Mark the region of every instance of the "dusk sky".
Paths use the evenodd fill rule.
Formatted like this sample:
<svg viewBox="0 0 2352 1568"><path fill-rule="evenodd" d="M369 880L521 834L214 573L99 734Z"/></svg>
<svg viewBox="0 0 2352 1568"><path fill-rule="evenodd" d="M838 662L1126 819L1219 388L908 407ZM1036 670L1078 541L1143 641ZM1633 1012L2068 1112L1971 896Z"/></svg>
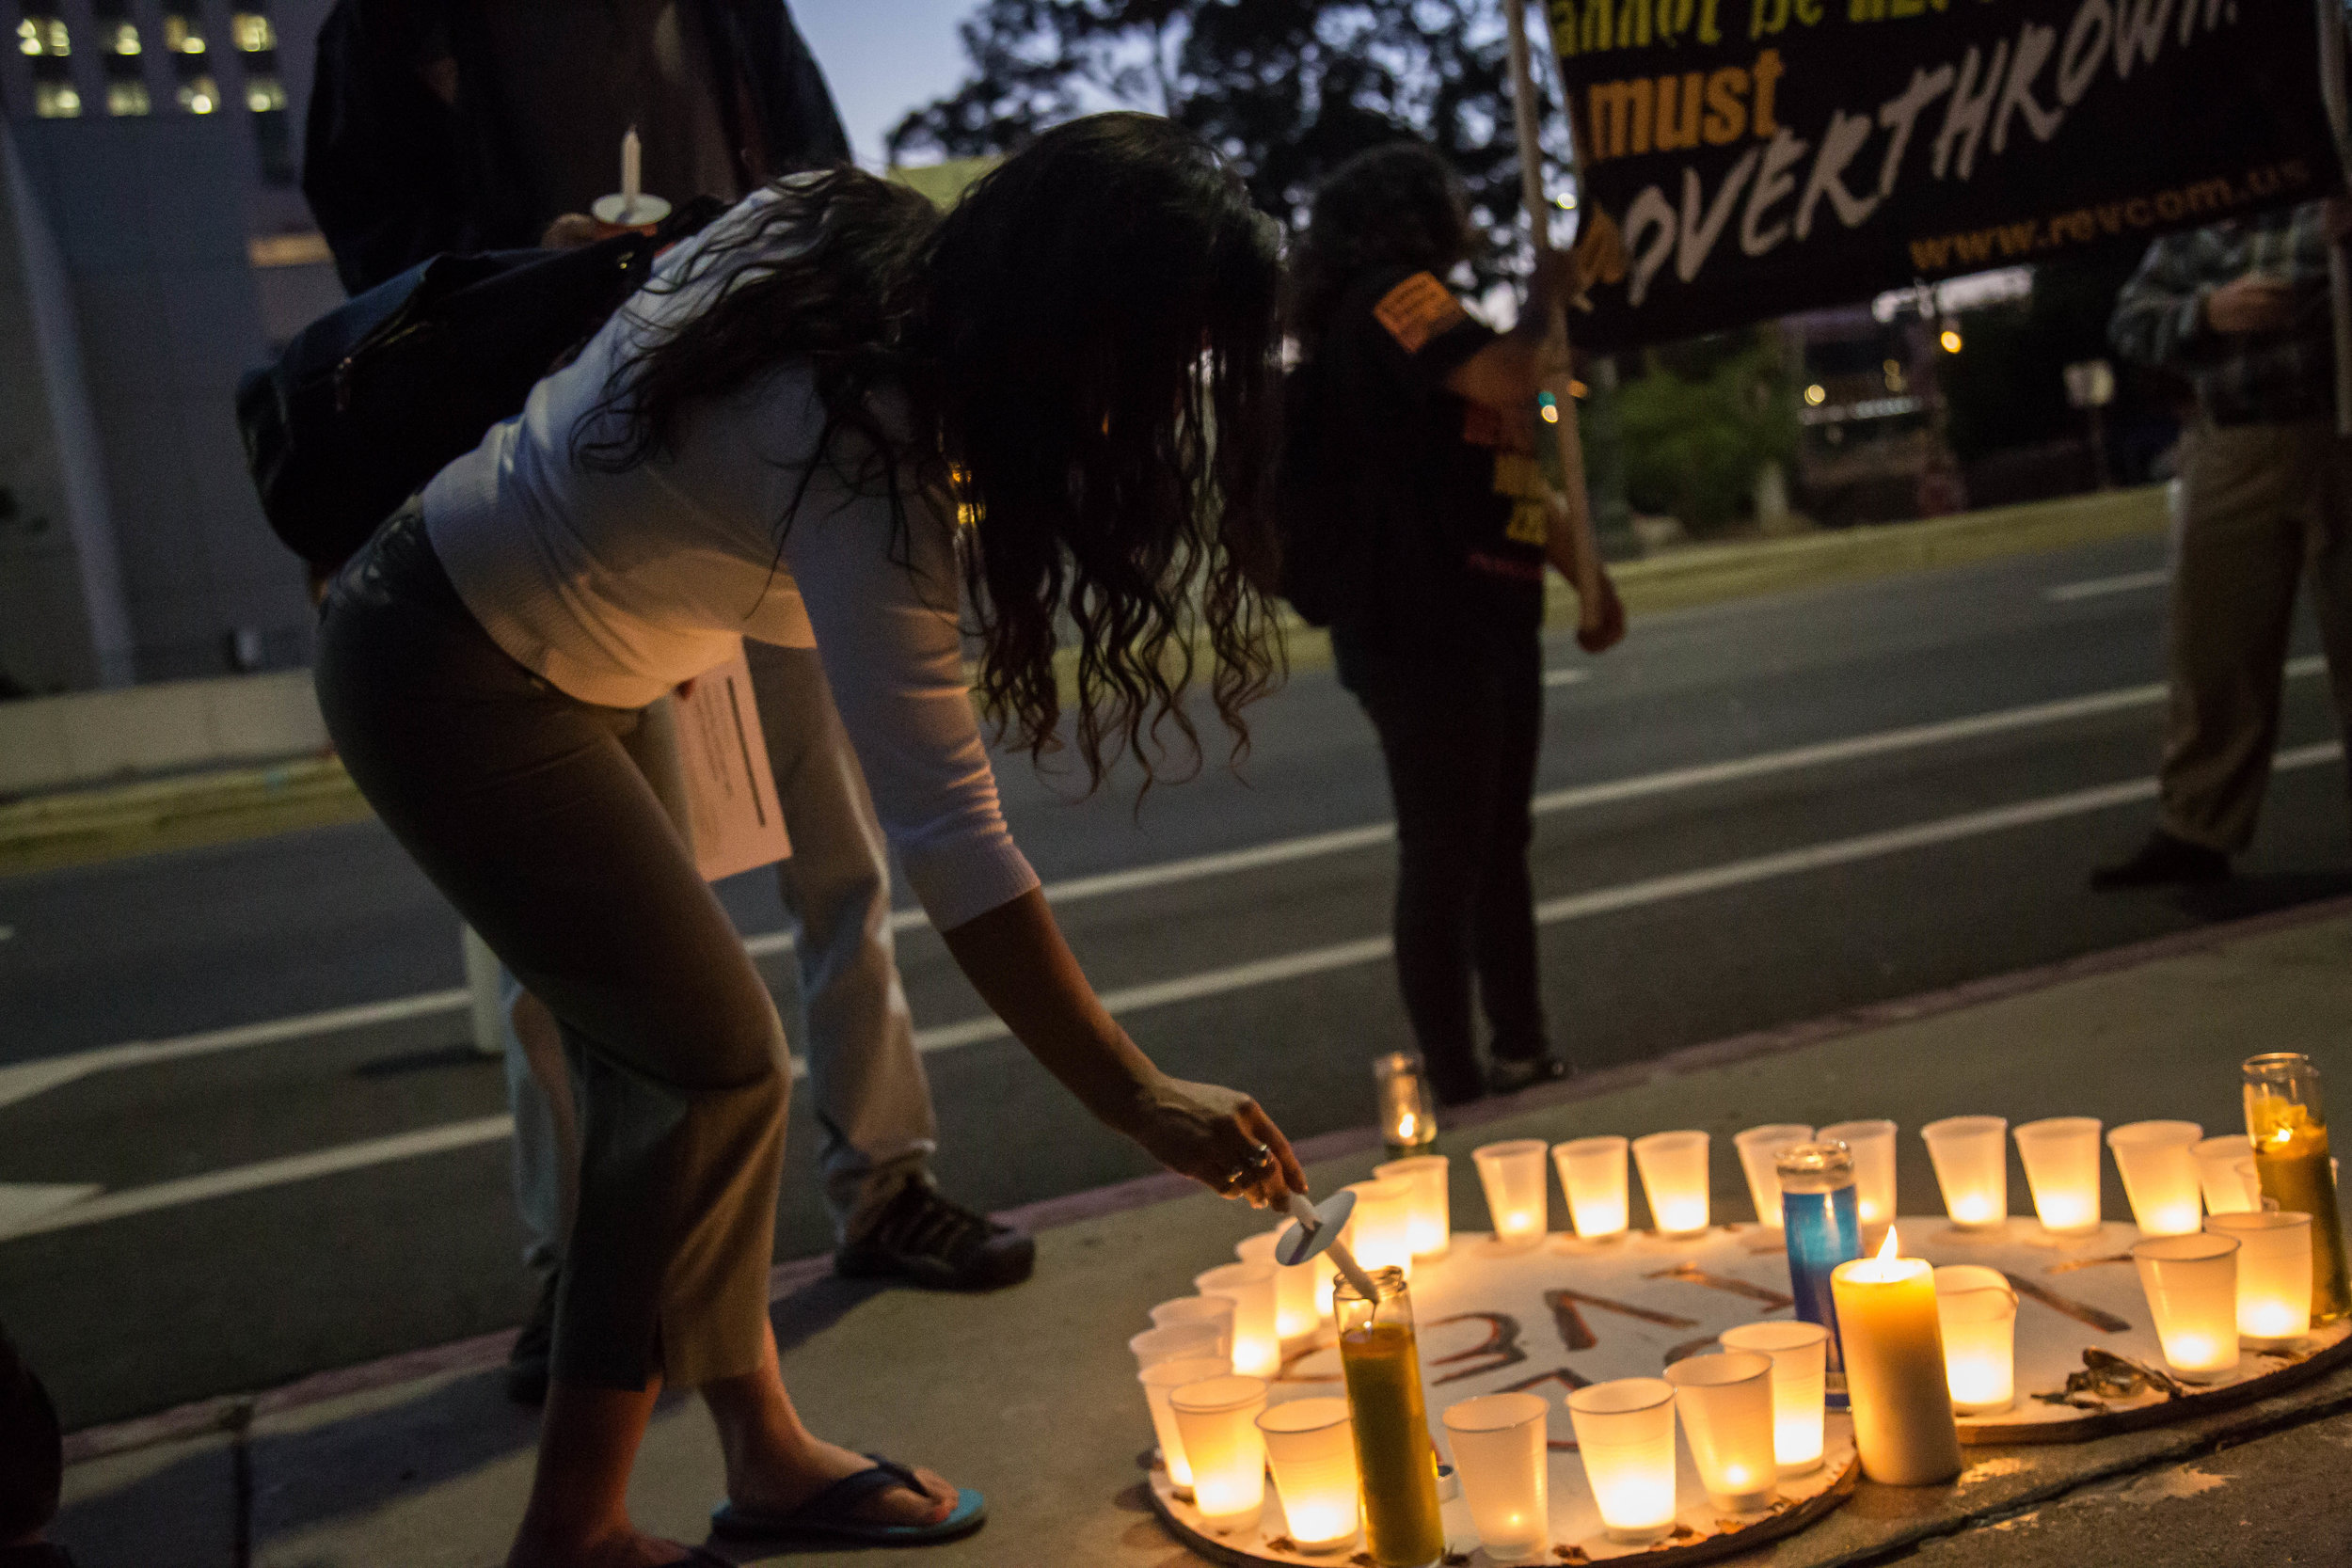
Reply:
<svg viewBox="0 0 2352 1568"><path fill-rule="evenodd" d="M911 107L951 90L964 75L964 61L954 28L978 6L980 0L792 0L791 11L827 76L860 162L879 164L884 133Z"/></svg>

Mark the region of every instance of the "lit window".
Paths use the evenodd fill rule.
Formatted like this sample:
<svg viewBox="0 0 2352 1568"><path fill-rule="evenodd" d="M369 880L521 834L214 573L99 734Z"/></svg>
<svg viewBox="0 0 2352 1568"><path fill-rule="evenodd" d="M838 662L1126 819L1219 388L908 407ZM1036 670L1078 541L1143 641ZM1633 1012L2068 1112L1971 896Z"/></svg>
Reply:
<svg viewBox="0 0 2352 1568"><path fill-rule="evenodd" d="M71 41L67 26L61 19L51 15L26 15L19 23L20 52L30 56L65 57L71 54Z"/></svg>
<svg viewBox="0 0 2352 1568"><path fill-rule="evenodd" d="M144 82L136 79L120 78L108 81L106 100L108 114L119 117L134 117L149 115L152 107L150 93Z"/></svg>
<svg viewBox="0 0 2352 1568"><path fill-rule="evenodd" d="M81 103L77 92L70 83L58 81L35 81L35 113L40 118L77 118L81 112Z"/></svg>
<svg viewBox="0 0 2352 1568"><path fill-rule="evenodd" d="M135 25L128 21L113 24L107 34L107 43L112 53L119 56L136 56L142 53L142 44Z"/></svg>
<svg viewBox="0 0 2352 1568"><path fill-rule="evenodd" d="M287 103L287 96L280 81L275 76L257 75L248 77L246 85L246 107L255 114L262 114L285 109Z"/></svg>
<svg viewBox="0 0 2352 1568"><path fill-rule="evenodd" d="M199 55L205 53L206 47L199 24L191 14L173 12L166 15L164 22L164 37L166 49L175 54Z"/></svg>
<svg viewBox="0 0 2352 1568"><path fill-rule="evenodd" d="M215 82L208 75L200 75L183 82L178 89L177 100L181 107L187 113L198 115L211 114L219 106L219 96Z"/></svg>
<svg viewBox="0 0 2352 1568"><path fill-rule="evenodd" d="M259 53L272 50L276 47L277 40L273 24L268 15L248 11L238 11L231 18L231 32L236 47L244 53Z"/></svg>

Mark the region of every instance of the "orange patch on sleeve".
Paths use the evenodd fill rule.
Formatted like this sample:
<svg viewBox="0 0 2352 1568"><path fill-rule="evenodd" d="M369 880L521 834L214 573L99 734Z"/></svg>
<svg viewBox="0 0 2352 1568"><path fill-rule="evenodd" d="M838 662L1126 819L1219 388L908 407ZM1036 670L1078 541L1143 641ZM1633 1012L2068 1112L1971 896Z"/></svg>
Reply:
<svg viewBox="0 0 2352 1568"><path fill-rule="evenodd" d="M1413 274L1386 293L1374 307L1374 316L1408 354L1418 353L1430 340L1467 318L1467 310L1441 280L1427 271Z"/></svg>

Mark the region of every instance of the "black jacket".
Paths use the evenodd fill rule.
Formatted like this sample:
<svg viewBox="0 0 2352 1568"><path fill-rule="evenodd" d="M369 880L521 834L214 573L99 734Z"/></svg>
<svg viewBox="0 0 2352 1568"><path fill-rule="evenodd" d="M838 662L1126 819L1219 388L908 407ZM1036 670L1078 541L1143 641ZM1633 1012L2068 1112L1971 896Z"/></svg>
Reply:
<svg viewBox="0 0 2352 1568"><path fill-rule="evenodd" d="M307 127L303 187L347 291L356 294L437 254L535 245L547 217L507 127L475 6L448 0L337 0L321 31ZM823 78L782 0L687 0L700 6L713 55L712 81L736 85L717 105L745 190L786 171L848 161L849 143ZM418 71L426 38L442 34L456 74L454 103L446 103Z"/></svg>

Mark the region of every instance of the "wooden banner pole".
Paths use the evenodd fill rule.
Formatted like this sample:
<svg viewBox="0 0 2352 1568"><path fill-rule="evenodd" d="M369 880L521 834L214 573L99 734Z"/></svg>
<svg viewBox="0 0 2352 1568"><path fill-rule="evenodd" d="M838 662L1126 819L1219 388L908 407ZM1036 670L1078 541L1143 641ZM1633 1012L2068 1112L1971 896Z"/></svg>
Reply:
<svg viewBox="0 0 2352 1568"><path fill-rule="evenodd" d="M2316 0L2320 84L2339 158L2348 182L2352 182L2352 106L2347 105L2345 26L2343 0ZM2331 315L2333 330L2338 427L2340 436L2352 436L2352 261L2343 242L2331 237L2328 243Z"/></svg>
<svg viewBox="0 0 2352 1568"><path fill-rule="evenodd" d="M1599 631L1604 615L1601 561L1593 529L1576 404L1565 299L1551 301L1543 352L1543 385L1552 397L1556 418L1551 426L1556 439L1571 534L1581 629L1591 634ZM1539 265L1551 254L1549 202L1545 197L1537 114L1523 0L1506 0L1512 89L1523 202L1530 217L1534 250Z"/></svg>

